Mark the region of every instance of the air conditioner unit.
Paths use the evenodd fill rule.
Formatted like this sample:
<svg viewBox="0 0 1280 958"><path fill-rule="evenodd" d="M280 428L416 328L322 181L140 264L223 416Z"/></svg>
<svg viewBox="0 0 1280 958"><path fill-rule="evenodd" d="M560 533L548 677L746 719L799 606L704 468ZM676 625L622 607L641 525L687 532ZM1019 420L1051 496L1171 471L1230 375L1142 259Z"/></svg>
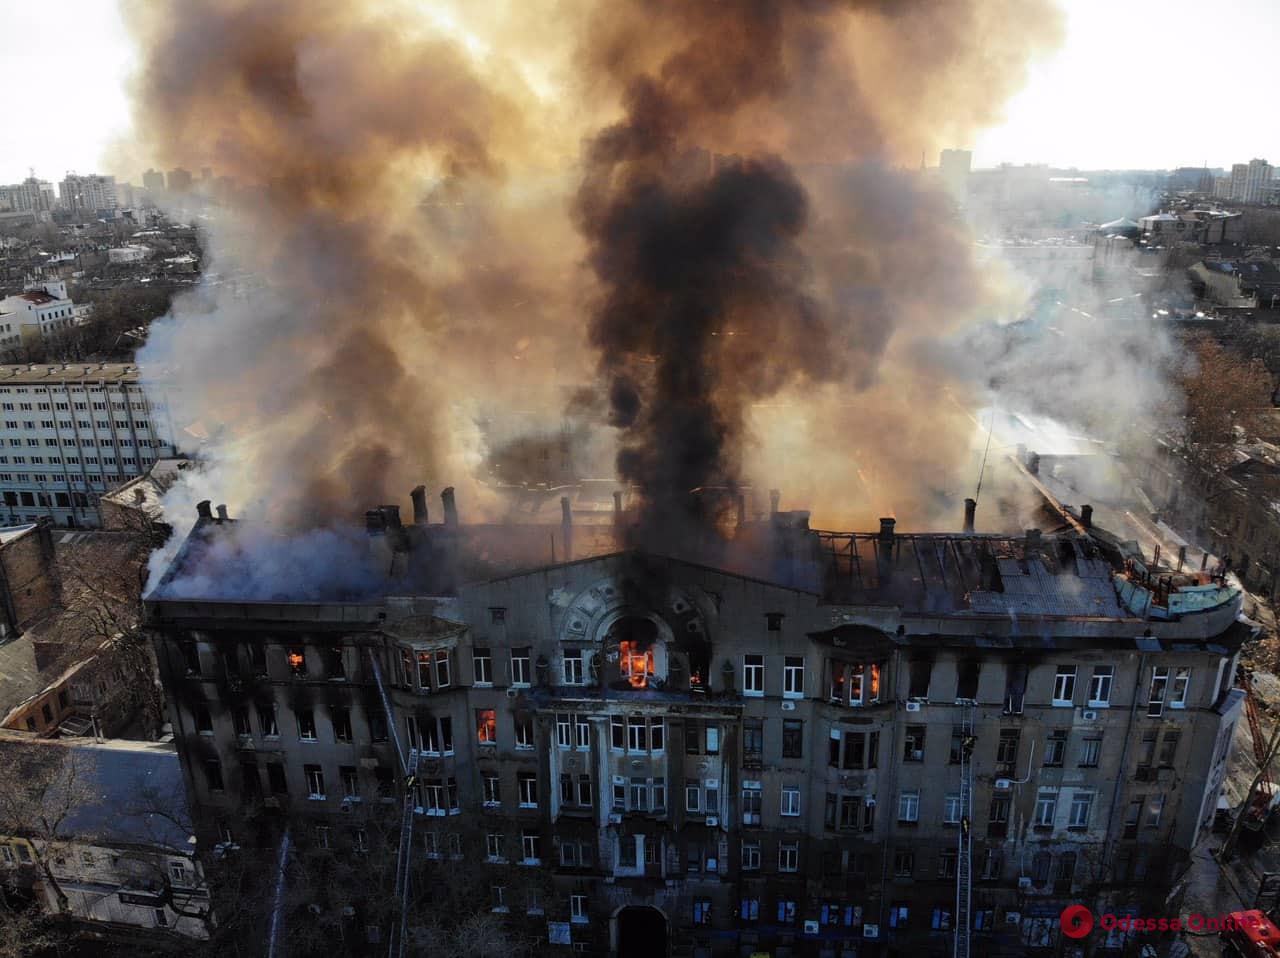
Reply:
<svg viewBox="0 0 1280 958"><path fill-rule="evenodd" d="M804 920L804 934L809 935L817 935L820 929L819 922L815 920Z"/></svg>
<svg viewBox="0 0 1280 958"><path fill-rule="evenodd" d="M1021 918L1020 912L1014 911L1005 911L1005 922L1008 924L1015 925L1020 924Z"/></svg>
<svg viewBox="0 0 1280 958"><path fill-rule="evenodd" d="M1023 890L1032 888L1032 881L1030 877L1023 876L1018 878L1018 887Z"/></svg>
<svg viewBox="0 0 1280 958"><path fill-rule="evenodd" d="M1084 721L1096 721L1098 717L1098 714L1096 710L1081 710L1081 719Z"/></svg>
<svg viewBox="0 0 1280 958"><path fill-rule="evenodd" d="M921 711L922 703L915 701L909 701L904 705L907 712L917 712Z"/></svg>
<svg viewBox="0 0 1280 958"><path fill-rule="evenodd" d="M610 824L620 824L622 820L621 814L617 813L611 813L608 820Z"/></svg>
<svg viewBox="0 0 1280 958"><path fill-rule="evenodd" d="M707 816L705 820L706 825L715 827L719 824L717 816Z"/></svg>
<svg viewBox="0 0 1280 958"><path fill-rule="evenodd" d="M796 707L795 702L791 701L785 701L781 703L781 711L794 711Z"/></svg>
<svg viewBox="0 0 1280 958"><path fill-rule="evenodd" d="M879 937L879 928L878 924L863 924L863 934L864 938L875 939Z"/></svg>
<svg viewBox="0 0 1280 958"><path fill-rule="evenodd" d="M519 689L513 688L509 688L505 691L508 698L516 698L519 694Z"/></svg>
<svg viewBox="0 0 1280 958"><path fill-rule="evenodd" d="M627 780L624 776L618 775L614 775L611 782L615 785L625 785Z"/></svg>
<svg viewBox="0 0 1280 958"><path fill-rule="evenodd" d="M923 761L923 750L916 749L918 750L912 750L911 757L913 761Z"/></svg>
<svg viewBox="0 0 1280 958"><path fill-rule="evenodd" d="M999 778L994 781L994 788L997 790L1009 790L1013 782L1009 779L1003 778Z"/></svg>

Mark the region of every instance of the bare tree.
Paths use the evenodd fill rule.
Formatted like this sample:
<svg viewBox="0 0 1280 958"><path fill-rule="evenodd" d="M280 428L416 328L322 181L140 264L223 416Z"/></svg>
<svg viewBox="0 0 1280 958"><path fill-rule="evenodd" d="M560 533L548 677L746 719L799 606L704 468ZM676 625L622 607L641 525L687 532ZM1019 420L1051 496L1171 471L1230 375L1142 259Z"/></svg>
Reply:
<svg viewBox="0 0 1280 958"><path fill-rule="evenodd" d="M57 913L64 915L70 912L69 901L51 866L52 861L67 856L74 841L87 838L70 830L70 820L77 810L92 803L95 798L93 786L94 759L78 750L59 746L8 742L0 763L0 832L28 838L29 851L53 898Z"/></svg>
<svg viewBox="0 0 1280 958"><path fill-rule="evenodd" d="M1225 349L1210 337L1204 336L1190 344L1190 362L1175 374L1183 402L1180 437L1182 451L1196 464L1216 471L1229 464L1237 441L1255 435L1262 414L1271 407L1272 381L1261 360L1248 358Z"/></svg>

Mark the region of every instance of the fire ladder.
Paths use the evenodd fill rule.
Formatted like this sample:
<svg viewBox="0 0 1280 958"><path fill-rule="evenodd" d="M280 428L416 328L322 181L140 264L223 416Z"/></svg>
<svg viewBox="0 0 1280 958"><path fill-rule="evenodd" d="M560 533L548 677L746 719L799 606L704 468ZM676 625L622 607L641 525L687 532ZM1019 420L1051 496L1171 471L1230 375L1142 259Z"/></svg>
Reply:
<svg viewBox="0 0 1280 958"><path fill-rule="evenodd" d="M972 890L971 859L972 844L971 837L973 778L973 751L977 741L974 733L975 721L975 709L972 701L962 705L961 727L962 741L960 771L960 825L957 850L955 930L953 958L970 958L970 923Z"/></svg>
<svg viewBox="0 0 1280 958"><path fill-rule="evenodd" d="M386 718L388 731L404 777L404 792L402 810L402 818L396 867L395 896L399 906L398 920L394 921L389 932L388 958L403 958L405 947L410 866L412 861L412 840L415 821L417 788L415 780L420 752L415 748L410 748L407 752L402 749L397 730L397 724L382 679L380 668L372 648L366 650Z"/></svg>
<svg viewBox="0 0 1280 958"><path fill-rule="evenodd" d="M1242 667L1237 672L1242 689L1246 692L1245 711L1256 762L1260 772L1260 779L1255 792L1249 796L1250 807L1246 811L1242 825L1251 830L1260 830L1265 824L1274 794L1274 786L1269 768L1267 739L1262 730L1259 708L1249 672L1246 668Z"/></svg>

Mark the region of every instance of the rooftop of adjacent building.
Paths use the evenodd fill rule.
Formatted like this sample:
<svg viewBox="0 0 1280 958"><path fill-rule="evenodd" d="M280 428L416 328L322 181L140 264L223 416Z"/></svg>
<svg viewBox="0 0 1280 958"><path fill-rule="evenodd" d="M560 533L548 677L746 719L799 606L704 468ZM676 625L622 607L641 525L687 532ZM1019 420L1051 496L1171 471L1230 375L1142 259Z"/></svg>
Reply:
<svg viewBox="0 0 1280 958"><path fill-rule="evenodd" d="M25 384L38 385L56 382L111 383L138 383L141 377L140 369L135 363L73 363L0 365L0 386L12 384Z"/></svg>
<svg viewBox="0 0 1280 958"><path fill-rule="evenodd" d="M130 509L141 509L154 519L162 516L162 500L164 493L188 471L196 469L197 465L194 461L184 458L163 458L157 460L145 473L120 485L102 496L102 500Z"/></svg>
<svg viewBox="0 0 1280 958"><path fill-rule="evenodd" d="M99 845L153 846L186 855L193 850L190 831L179 824L189 818L186 794L179 758L172 742L138 742L112 739L100 742L85 740L36 740L0 731L0 749L25 748L60 749L71 763L70 779L74 790L72 806L59 826L59 834Z"/></svg>

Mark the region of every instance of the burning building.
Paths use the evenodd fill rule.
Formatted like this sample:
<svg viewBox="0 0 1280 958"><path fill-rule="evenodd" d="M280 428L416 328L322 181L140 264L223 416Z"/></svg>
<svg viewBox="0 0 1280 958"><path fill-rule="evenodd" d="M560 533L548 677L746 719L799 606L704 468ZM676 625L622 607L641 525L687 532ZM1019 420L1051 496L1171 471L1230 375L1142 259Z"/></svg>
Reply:
<svg viewBox="0 0 1280 958"><path fill-rule="evenodd" d="M1090 511L1057 508L1050 533L975 534L971 506L959 534L906 534L889 518L870 534L809 530L806 512L741 513L733 538L715 549L630 547L623 510L604 524L577 524L567 500L560 524L493 527L463 523L448 489L439 521L429 523L421 487L408 524L393 505L369 512L367 548L384 580L367 593L250 599L219 592L217 563L236 561L220 546L246 530L204 503L196 526L147 601L187 779L206 844L274 847L287 827L295 840L358 855L367 815L410 813L411 857L444 860L453 874L486 869L498 913L531 915L548 940L594 954L827 955L1056 953L1061 907L1079 901L1116 914L1160 904L1214 814L1241 695L1232 686L1243 627L1240 589L1217 570L1175 571L1092 526ZM546 879L539 893L517 899L507 888L511 871ZM368 916L359 889L336 889L353 915ZM1124 938L1097 939L1096 953L1123 946ZM371 941L396 932L386 926L361 929Z"/></svg>

